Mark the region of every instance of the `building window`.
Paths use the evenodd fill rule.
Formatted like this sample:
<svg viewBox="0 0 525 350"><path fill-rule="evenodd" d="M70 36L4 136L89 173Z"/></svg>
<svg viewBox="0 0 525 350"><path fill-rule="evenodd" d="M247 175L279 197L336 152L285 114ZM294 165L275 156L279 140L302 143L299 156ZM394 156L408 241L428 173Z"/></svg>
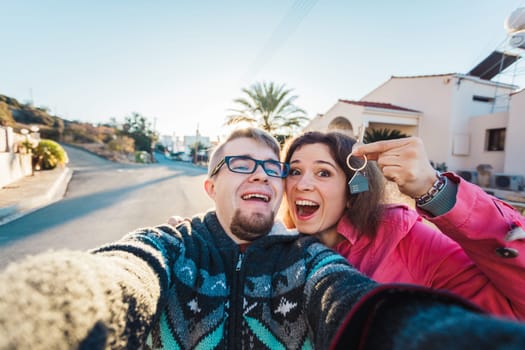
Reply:
<svg viewBox="0 0 525 350"><path fill-rule="evenodd" d="M492 97L481 96L477 95L473 95L472 100L475 101L481 102L492 103L494 102L494 98Z"/></svg>
<svg viewBox="0 0 525 350"><path fill-rule="evenodd" d="M486 150L489 151L503 151L504 149L506 129L505 128L501 128L499 129L488 129L486 132Z"/></svg>

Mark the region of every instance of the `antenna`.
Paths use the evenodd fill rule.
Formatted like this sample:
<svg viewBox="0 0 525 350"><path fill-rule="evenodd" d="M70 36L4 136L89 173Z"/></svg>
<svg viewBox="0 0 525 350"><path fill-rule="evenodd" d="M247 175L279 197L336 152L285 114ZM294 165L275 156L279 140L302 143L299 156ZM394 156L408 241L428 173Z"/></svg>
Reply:
<svg viewBox="0 0 525 350"><path fill-rule="evenodd" d="M486 60L485 68L491 70L485 79L493 81L497 83L495 87L492 108L493 113L499 111L508 110L510 102L510 93L505 92L498 94L498 89L502 88L502 84L507 84L513 86L516 90L521 83L515 80L524 74L524 69L519 67L523 61L522 57L525 52L525 7L520 7L513 11L504 21L504 27L507 33L507 37L498 46L492 54L495 58L492 62L488 62L489 56ZM507 70L512 64L513 70Z"/></svg>

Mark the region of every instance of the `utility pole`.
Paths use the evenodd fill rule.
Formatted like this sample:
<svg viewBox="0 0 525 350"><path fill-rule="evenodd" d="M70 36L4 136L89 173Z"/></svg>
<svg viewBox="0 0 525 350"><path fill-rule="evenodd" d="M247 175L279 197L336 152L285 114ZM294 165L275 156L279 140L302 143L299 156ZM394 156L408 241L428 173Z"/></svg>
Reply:
<svg viewBox="0 0 525 350"><path fill-rule="evenodd" d="M194 164L197 164L198 162L198 155L199 137L200 133L199 132L199 125L197 122L196 136L194 152Z"/></svg>
<svg viewBox="0 0 525 350"><path fill-rule="evenodd" d="M153 120L153 134L151 140L151 146L150 144L151 152L150 150L151 159L152 163L156 163L155 154L155 145L156 141L155 140L157 135L156 128L157 117L154 117Z"/></svg>

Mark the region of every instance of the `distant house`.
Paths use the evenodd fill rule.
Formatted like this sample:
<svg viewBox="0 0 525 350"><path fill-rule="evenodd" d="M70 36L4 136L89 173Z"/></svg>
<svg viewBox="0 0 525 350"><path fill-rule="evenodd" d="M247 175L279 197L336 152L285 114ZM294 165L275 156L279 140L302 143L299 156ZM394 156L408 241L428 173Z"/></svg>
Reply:
<svg viewBox="0 0 525 350"><path fill-rule="evenodd" d="M195 144L199 143L204 146L206 147L210 147L211 146L210 137L206 136L198 135L190 135L188 136L184 136L183 139L183 143L185 147L189 150L193 149L195 146Z"/></svg>
<svg viewBox="0 0 525 350"><path fill-rule="evenodd" d="M474 172L479 164L489 164L494 174L500 173L519 176L514 189L523 189L523 181L522 177L525 173L525 90L518 91L516 86L490 80L494 74L476 76L474 69L468 74L452 73L448 74L401 77L394 76L358 101L345 100L341 99L325 113L317 115L304 130L346 129L356 136L360 127L375 129L386 128L399 130L406 134L420 137L424 140L429 158L436 163L445 163L449 170L469 172Z"/></svg>

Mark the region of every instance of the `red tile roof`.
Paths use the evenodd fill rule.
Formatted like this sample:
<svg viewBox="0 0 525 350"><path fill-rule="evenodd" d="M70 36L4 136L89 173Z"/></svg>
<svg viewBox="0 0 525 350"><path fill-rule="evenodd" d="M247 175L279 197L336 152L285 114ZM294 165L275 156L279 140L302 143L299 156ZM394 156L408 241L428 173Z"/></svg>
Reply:
<svg viewBox="0 0 525 350"><path fill-rule="evenodd" d="M388 103L370 102L364 101L353 101L349 100L339 99L340 102L357 105L367 107L386 109L395 110L399 110L404 111L421 113L420 111L406 108L398 106Z"/></svg>

